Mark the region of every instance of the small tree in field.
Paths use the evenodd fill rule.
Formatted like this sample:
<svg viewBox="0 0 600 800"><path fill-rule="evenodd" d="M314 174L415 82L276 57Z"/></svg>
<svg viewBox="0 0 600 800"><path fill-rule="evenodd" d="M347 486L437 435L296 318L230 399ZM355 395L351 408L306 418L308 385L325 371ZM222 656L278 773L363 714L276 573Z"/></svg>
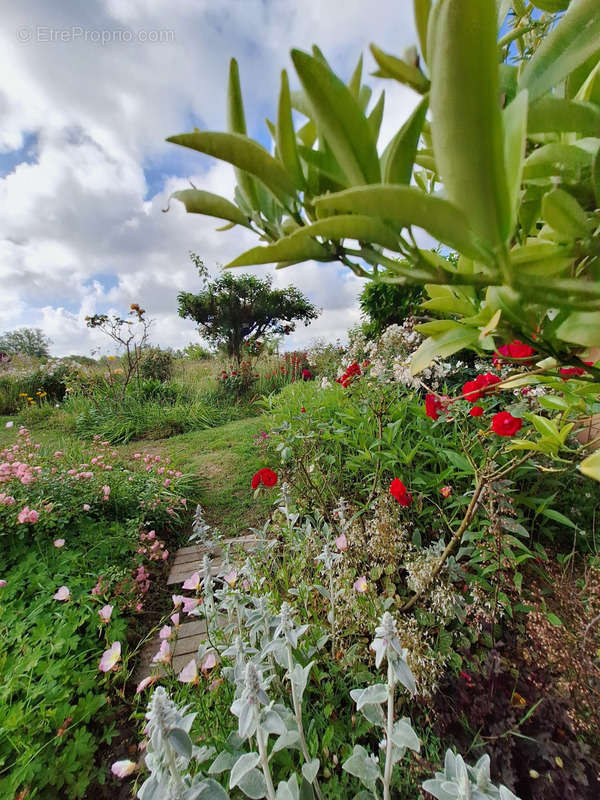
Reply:
<svg viewBox="0 0 600 800"><path fill-rule="evenodd" d="M271 289L272 279L268 277L263 279L244 274L238 276L226 271L211 281L205 266L198 256L192 253L191 257L203 281L203 288L200 293L180 292L178 297L180 317L193 319L198 325L199 333L213 344L225 346L229 357L240 363L243 346L253 345L266 335L286 335L294 331L296 321L303 321L306 326L320 313L297 288Z"/></svg>
<svg viewBox="0 0 600 800"><path fill-rule="evenodd" d="M5 332L0 338L0 351L10 354L21 354L36 358L48 358L49 354L49 346L51 342L49 338L45 336L41 329L24 327L16 330Z"/></svg>

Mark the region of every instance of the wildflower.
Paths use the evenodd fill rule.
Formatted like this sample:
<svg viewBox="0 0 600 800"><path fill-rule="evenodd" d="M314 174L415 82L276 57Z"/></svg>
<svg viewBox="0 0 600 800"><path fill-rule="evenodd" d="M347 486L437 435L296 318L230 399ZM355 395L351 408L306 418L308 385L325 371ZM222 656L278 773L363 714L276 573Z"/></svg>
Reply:
<svg viewBox="0 0 600 800"><path fill-rule="evenodd" d="M172 630L170 626L166 625L161 628L161 629L159 633L159 637L161 640L170 638Z"/></svg>
<svg viewBox="0 0 600 800"><path fill-rule="evenodd" d="M342 552L348 550L348 545L347 538L345 534L341 534L340 536L335 539L335 543L338 550Z"/></svg>
<svg viewBox="0 0 600 800"><path fill-rule="evenodd" d="M5 588L7 585L7 581L4 579L0 579L0 588Z"/></svg>
<svg viewBox="0 0 600 800"><path fill-rule="evenodd" d="M178 676L178 680L183 683L190 683L194 684L198 683L198 671L196 661L194 657L181 671Z"/></svg>
<svg viewBox="0 0 600 800"><path fill-rule="evenodd" d="M14 422L13 421L9 421L5 423L5 428L9 429L13 427L14 426Z"/></svg>
<svg viewBox="0 0 600 800"><path fill-rule="evenodd" d="M142 680L137 686L136 690L136 694L141 693L144 689L153 684L157 680L157 676L148 676Z"/></svg>
<svg viewBox="0 0 600 800"><path fill-rule="evenodd" d="M491 387L500 382L500 378L499 377L488 372L488 373L479 375L472 381L468 381L463 385L462 392L463 396L468 402L473 403L477 402L487 391Z"/></svg>
<svg viewBox="0 0 600 800"><path fill-rule="evenodd" d="M111 771L116 777L123 778L130 776L137 769L137 765L135 762L128 760L121 760L113 763L111 767Z"/></svg>
<svg viewBox="0 0 600 800"><path fill-rule="evenodd" d="M62 548L65 544L65 539L57 539L55 540L54 540L53 544L55 548Z"/></svg>
<svg viewBox="0 0 600 800"><path fill-rule="evenodd" d="M263 468L257 471L250 482L253 489L257 489L261 483L267 487L271 487L275 486L278 480L277 474L269 468Z"/></svg>
<svg viewBox="0 0 600 800"><path fill-rule="evenodd" d="M190 590L197 591L200 585L200 577L198 572L195 572L192 576L185 581L182 588L185 590Z"/></svg>
<svg viewBox="0 0 600 800"><path fill-rule="evenodd" d="M18 515L17 519L19 524L32 523L36 523L39 518L39 513L31 508L30 510L28 506L25 506Z"/></svg>
<svg viewBox="0 0 600 800"><path fill-rule="evenodd" d="M99 663L98 670L104 672L108 672L116 668L117 664L121 657L121 643L117 641L112 644L110 648L104 652Z"/></svg>
<svg viewBox="0 0 600 800"><path fill-rule="evenodd" d="M105 605L101 609L97 610L102 623L108 623L112 614L113 610L113 605Z"/></svg>
<svg viewBox="0 0 600 800"><path fill-rule="evenodd" d="M234 570L233 570L223 576L223 580L231 587L235 586L238 577L238 573Z"/></svg>
<svg viewBox="0 0 600 800"><path fill-rule="evenodd" d="M175 628L178 628L180 624L180 614L178 613L173 613L170 618Z"/></svg>
<svg viewBox="0 0 600 800"><path fill-rule="evenodd" d="M195 598L183 598L183 613L189 614L199 605L200 601Z"/></svg>
<svg viewBox="0 0 600 800"><path fill-rule="evenodd" d="M354 590L360 593L364 593L368 591L368 586L366 576L361 576L357 578L353 585Z"/></svg>
<svg viewBox="0 0 600 800"><path fill-rule="evenodd" d="M212 670L216 666L217 660L216 655L214 651L209 651L211 652L207 653L202 662L201 667L202 672L206 674Z"/></svg>
<svg viewBox="0 0 600 800"><path fill-rule="evenodd" d="M520 430L523 424L523 420L515 417L505 410L495 415L492 420L492 429L497 435L504 436L512 436Z"/></svg>
<svg viewBox="0 0 600 800"><path fill-rule="evenodd" d="M440 489L440 492L444 498L448 498L452 493L452 487L448 486L445 486Z"/></svg>
<svg viewBox="0 0 600 800"><path fill-rule="evenodd" d="M183 601L185 600L184 596L178 595L172 595L172 599L174 607L177 608L182 605Z"/></svg>
<svg viewBox="0 0 600 800"><path fill-rule="evenodd" d="M156 653L152 659L152 663L170 663L171 659L171 652L169 642L166 640L162 640L159 651Z"/></svg>
<svg viewBox="0 0 600 800"><path fill-rule="evenodd" d="M61 586L56 592L53 596L53 599L63 602L70 600L70 589L66 586Z"/></svg>
<svg viewBox="0 0 600 800"><path fill-rule="evenodd" d="M484 412L484 408L480 406L473 406L469 411L469 415L472 417L480 417L482 416Z"/></svg>
<svg viewBox="0 0 600 800"><path fill-rule="evenodd" d="M395 498L400 505L409 507L412 502L412 495L407 490L406 486L397 477L391 481L389 492Z"/></svg>
<svg viewBox="0 0 600 800"><path fill-rule="evenodd" d="M103 485L102 489L103 493L103 501L108 501L110 497L111 489L109 485Z"/></svg>

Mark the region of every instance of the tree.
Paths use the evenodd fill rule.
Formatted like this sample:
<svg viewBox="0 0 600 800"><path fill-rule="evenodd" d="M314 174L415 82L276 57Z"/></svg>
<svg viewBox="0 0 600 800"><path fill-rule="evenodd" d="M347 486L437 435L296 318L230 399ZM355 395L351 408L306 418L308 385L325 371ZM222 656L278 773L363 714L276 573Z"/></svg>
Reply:
<svg viewBox="0 0 600 800"><path fill-rule="evenodd" d="M242 347L255 343L268 334L285 335L295 330L295 321L303 321L306 326L318 316L319 312L297 288L271 289L272 281L270 277L262 279L246 274L237 276L228 271L211 280L203 263L193 252L190 257L195 264L203 281L203 288L200 293L180 292L178 298L180 316L194 320L198 325L199 333L214 345L224 345L229 356L239 363L241 359Z"/></svg>
<svg viewBox="0 0 600 800"><path fill-rule="evenodd" d="M49 347L52 341L38 328L30 328L25 327L5 332L0 338L0 351L10 354L19 354L41 359L49 357Z"/></svg>
<svg viewBox="0 0 600 800"><path fill-rule="evenodd" d="M384 283L379 281L369 281L365 285L361 293L359 301L362 312L367 317L368 335L378 336L389 326L393 324L401 324L408 315L413 314L423 297L423 290L421 286Z"/></svg>

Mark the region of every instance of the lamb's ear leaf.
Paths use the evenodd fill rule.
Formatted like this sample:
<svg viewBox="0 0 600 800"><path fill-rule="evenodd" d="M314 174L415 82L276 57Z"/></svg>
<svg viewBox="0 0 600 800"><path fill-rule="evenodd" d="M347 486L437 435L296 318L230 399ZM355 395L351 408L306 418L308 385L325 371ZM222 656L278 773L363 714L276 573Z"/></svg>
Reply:
<svg viewBox="0 0 600 800"><path fill-rule="evenodd" d="M239 67L236 59L232 58L230 62L227 96L227 107L228 127L229 133L247 134L239 72ZM252 177L243 170L236 167L235 171L236 179L241 191L250 207L257 210L260 208L256 188Z"/></svg>
<svg viewBox="0 0 600 800"><path fill-rule="evenodd" d="M531 103L532 102L563 81L589 58L599 51L598 44L600 40L600 17L597 0L572 0L567 11L554 28L543 41L533 56L525 65L519 79L519 89L528 89Z"/></svg>
<svg viewBox="0 0 600 800"><path fill-rule="evenodd" d="M247 216L235 205L221 196L206 191L195 189L186 189L173 192L170 197L181 201L184 205L188 213L196 213L228 220L233 224L238 224L247 227L251 227ZM229 224L226 228L232 227Z"/></svg>
<svg viewBox="0 0 600 800"><path fill-rule="evenodd" d="M360 185L368 183L376 183L380 181L380 167L374 138L371 128L356 99L346 85L321 60L298 50L292 50L292 59L312 111L312 116L349 181L351 185Z"/></svg>
<svg viewBox="0 0 600 800"><path fill-rule="evenodd" d="M290 196L296 195L296 189L290 177L279 161L274 158L258 143L242 134L205 131L170 136L167 141L187 147L220 159L232 164L240 170L258 178L273 194L285 204ZM252 182L252 190L257 203L250 208L259 209L257 188Z"/></svg>

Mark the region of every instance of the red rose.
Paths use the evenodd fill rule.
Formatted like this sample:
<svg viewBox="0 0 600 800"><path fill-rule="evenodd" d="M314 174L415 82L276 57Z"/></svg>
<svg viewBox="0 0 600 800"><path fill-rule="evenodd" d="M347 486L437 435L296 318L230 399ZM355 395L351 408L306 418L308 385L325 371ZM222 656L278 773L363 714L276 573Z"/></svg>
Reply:
<svg viewBox="0 0 600 800"><path fill-rule="evenodd" d="M484 411L483 407L479 406L473 406L469 411L469 415L473 417L480 417L483 415Z"/></svg>
<svg viewBox="0 0 600 800"><path fill-rule="evenodd" d="M473 381L468 381L463 385L462 392L465 399L469 402L474 403L482 397L490 387L500 382L500 378L490 372L478 375Z"/></svg>
<svg viewBox="0 0 600 800"><path fill-rule="evenodd" d="M301 374L303 380L307 381L311 379L312 379L312 374L310 370L306 368L304 369L303 369Z"/></svg>
<svg viewBox="0 0 600 800"><path fill-rule="evenodd" d="M269 468L262 468L252 477L251 483L252 489L257 489L261 483L267 487L271 487L277 484L278 478L277 474Z"/></svg>
<svg viewBox="0 0 600 800"><path fill-rule="evenodd" d="M425 407L426 415L433 420L437 420L440 416L440 412L444 410L445 406L441 399L434 394L428 393L425 399Z"/></svg>
<svg viewBox="0 0 600 800"><path fill-rule="evenodd" d="M407 492L407 489L400 479L396 478L391 481L389 492L395 498L400 505L405 506L410 506L412 499L412 495Z"/></svg>
<svg viewBox="0 0 600 800"><path fill-rule="evenodd" d="M559 373L563 376L563 380L567 380L573 376L580 376L585 374L586 370L584 368L574 367L569 368L560 368Z"/></svg>
<svg viewBox="0 0 600 800"><path fill-rule="evenodd" d="M520 360L527 359L531 360L531 357L536 354L535 349L519 340L517 338L511 342L498 348L493 360L494 360L495 367L503 362L499 357L500 355L513 359L518 359Z"/></svg>
<svg viewBox="0 0 600 800"><path fill-rule="evenodd" d="M506 437L515 435L521 428L523 424L522 419L514 417L507 411L502 411L495 415L492 420L492 429L497 435Z"/></svg>

